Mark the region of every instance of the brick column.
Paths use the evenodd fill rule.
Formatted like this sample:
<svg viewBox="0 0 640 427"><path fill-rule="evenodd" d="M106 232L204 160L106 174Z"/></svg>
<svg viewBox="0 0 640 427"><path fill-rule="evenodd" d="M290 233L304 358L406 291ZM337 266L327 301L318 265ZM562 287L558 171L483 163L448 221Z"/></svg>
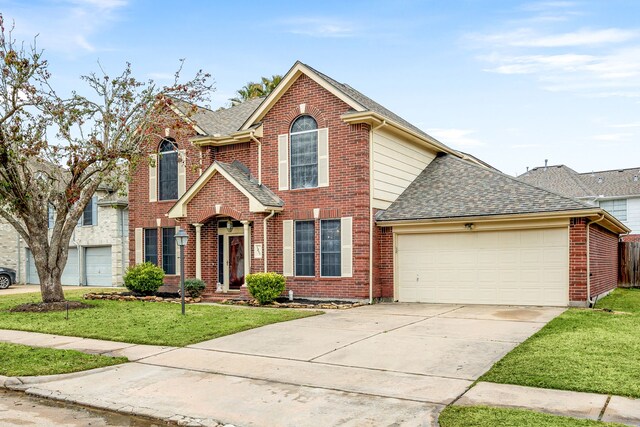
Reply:
<svg viewBox="0 0 640 427"><path fill-rule="evenodd" d="M570 223L569 236L569 300L571 305L585 305L587 300L587 265L586 222L586 218L572 218Z"/></svg>

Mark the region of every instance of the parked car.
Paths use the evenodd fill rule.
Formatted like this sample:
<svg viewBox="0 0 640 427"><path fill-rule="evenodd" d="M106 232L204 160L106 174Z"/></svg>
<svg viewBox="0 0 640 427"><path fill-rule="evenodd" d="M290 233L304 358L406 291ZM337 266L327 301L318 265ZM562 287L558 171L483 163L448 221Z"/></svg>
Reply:
<svg viewBox="0 0 640 427"><path fill-rule="evenodd" d="M13 269L2 267L0 267L0 289L5 289L7 288L16 282L16 271Z"/></svg>

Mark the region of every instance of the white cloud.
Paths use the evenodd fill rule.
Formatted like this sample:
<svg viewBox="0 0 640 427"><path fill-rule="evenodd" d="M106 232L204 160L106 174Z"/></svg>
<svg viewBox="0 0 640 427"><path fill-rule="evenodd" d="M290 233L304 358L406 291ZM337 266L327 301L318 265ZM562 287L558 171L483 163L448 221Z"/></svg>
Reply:
<svg viewBox="0 0 640 427"><path fill-rule="evenodd" d="M638 31L615 28L596 30L582 29L574 32L568 32L556 34L540 34L536 31L530 28L521 28L514 31L475 36L474 39L495 45L499 45L515 47L534 47L551 48L585 46L595 46L605 44L616 44L636 39L640 34Z"/></svg>
<svg viewBox="0 0 640 427"><path fill-rule="evenodd" d="M316 37L327 38L337 38L352 37L356 35L357 29L353 23L336 18L324 17L298 17L285 20L281 22L288 28L284 31L294 34Z"/></svg>
<svg viewBox="0 0 640 427"><path fill-rule="evenodd" d="M95 40L99 34L109 28L112 22L118 19L121 12L128 4L128 0L63 0L49 3L25 3L12 7L5 7L3 13L6 19L15 21L14 37L28 41L37 35L37 43L39 47L64 53L73 56L84 53L107 50L107 46L100 46Z"/></svg>
<svg viewBox="0 0 640 427"><path fill-rule="evenodd" d="M611 125L608 127L613 128L636 128L636 127L640 128L640 122L636 122L634 123L627 123Z"/></svg>
<svg viewBox="0 0 640 427"><path fill-rule="evenodd" d="M543 146L540 144L531 143L529 144L515 144L510 147L518 149L521 148L535 148Z"/></svg>
<svg viewBox="0 0 640 427"><path fill-rule="evenodd" d="M483 142L470 136L477 132L475 130L461 129L447 128L449 129L439 128L428 129L427 132L438 140L448 145L456 147L475 147L485 145Z"/></svg>
<svg viewBox="0 0 640 427"><path fill-rule="evenodd" d="M598 141L613 142L619 142L627 140L628 140L634 135L630 133L612 133L610 134L605 134L595 135L591 138Z"/></svg>

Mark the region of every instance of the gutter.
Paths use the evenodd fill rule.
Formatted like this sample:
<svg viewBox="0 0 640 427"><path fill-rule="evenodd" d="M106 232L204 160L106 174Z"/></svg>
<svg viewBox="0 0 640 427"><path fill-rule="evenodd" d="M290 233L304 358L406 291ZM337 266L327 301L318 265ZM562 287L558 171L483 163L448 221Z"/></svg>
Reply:
<svg viewBox="0 0 640 427"><path fill-rule="evenodd" d="M369 304L373 304L373 231L375 226L375 222L373 216L373 166L373 135L376 130L387 125L387 121L383 119L382 122L373 128L370 128L369 153L369 177L370 181L369 184L370 188L369 193L369 246Z"/></svg>
<svg viewBox="0 0 640 427"><path fill-rule="evenodd" d="M601 221L605 218L605 214L600 214L600 217L594 220L589 221L586 226L586 240L587 262L587 301L588 307L593 308L595 304L595 300L591 300L591 284L590 251L590 226Z"/></svg>

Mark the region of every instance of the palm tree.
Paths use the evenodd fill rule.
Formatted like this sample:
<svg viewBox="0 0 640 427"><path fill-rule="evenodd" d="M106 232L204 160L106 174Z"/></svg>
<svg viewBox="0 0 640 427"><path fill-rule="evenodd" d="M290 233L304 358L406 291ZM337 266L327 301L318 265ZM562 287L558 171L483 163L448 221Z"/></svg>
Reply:
<svg viewBox="0 0 640 427"><path fill-rule="evenodd" d="M274 75L270 78L264 77L261 78L261 83L249 82L240 89L236 91L237 96L230 99L232 106L237 105L247 100L266 96L273 91L282 79L282 75Z"/></svg>

